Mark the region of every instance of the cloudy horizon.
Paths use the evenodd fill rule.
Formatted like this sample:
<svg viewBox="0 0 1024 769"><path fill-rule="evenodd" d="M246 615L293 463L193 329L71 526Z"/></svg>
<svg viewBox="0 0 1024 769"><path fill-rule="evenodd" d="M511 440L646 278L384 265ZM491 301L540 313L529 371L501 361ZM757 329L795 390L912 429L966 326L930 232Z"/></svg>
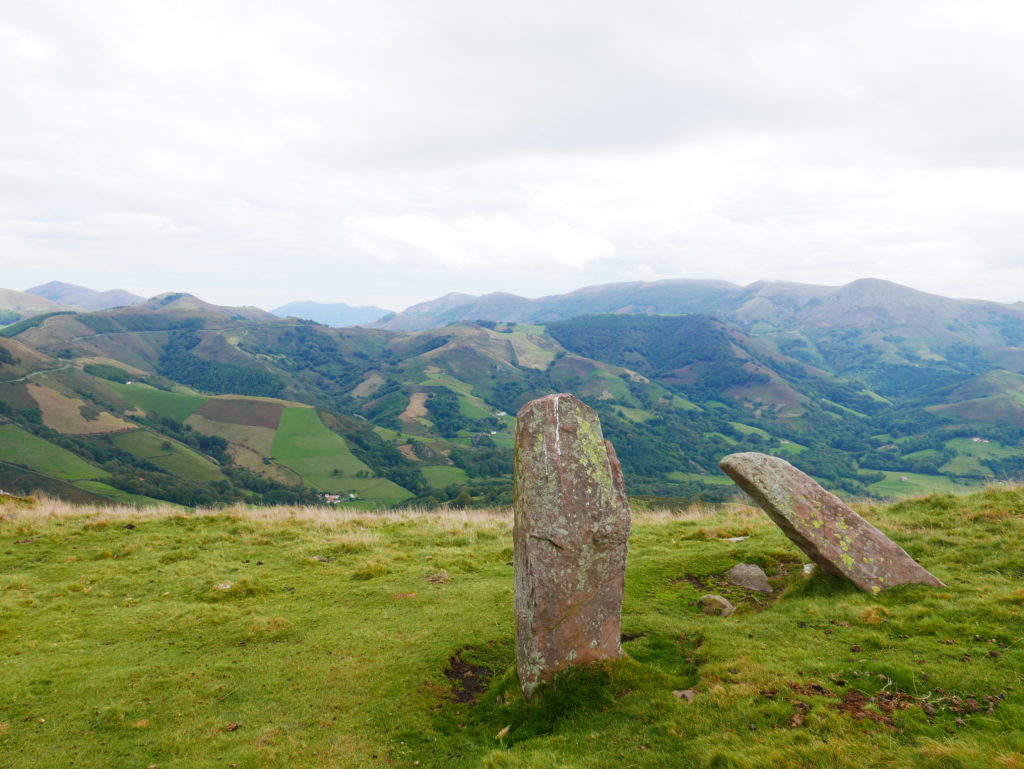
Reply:
<svg viewBox="0 0 1024 769"><path fill-rule="evenodd" d="M183 290L218 304L274 307L303 299L398 309L454 291L475 294L503 291L536 298L599 283L676 278L723 279L740 285L764 279L839 286L862 277L882 278L941 295L1013 302L1024 298L1024 251L1016 236L1024 211L1024 107L1017 96L1024 65L1024 8L1009 2L642 2L629 8L611 2L524 2L508 9L460 0L326 3L305 0L284 8L239 2L152 4L45 1L8 7L0 17L0 97L0 238L5 288L23 289L52 280L151 294Z"/></svg>

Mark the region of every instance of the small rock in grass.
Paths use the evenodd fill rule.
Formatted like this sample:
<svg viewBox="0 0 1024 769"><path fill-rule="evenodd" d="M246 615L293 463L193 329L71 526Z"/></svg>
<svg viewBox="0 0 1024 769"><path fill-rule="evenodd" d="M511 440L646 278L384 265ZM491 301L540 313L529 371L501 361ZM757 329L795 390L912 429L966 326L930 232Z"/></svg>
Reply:
<svg viewBox="0 0 1024 769"><path fill-rule="evenodd" d="M812 576L817 570L817 564L813 563L808 563L803 565L802 571L805 576Z"/></svg>
<svg viewBox="0 0 1024 769"><path fill-rule="evenodd" d="M748 590L771 593L772 589L765 573L761 568L754 564L740 563L729 569L726 575L731 583Z"/></svg>
<svg viewBox="0 0 1024 769"><path fill-rule="evenodd" d="M694 699L696 693L694 689L690 688L685 690L673 690L672 694L677 698L690 702Z"/></svg>
<svg viewBox="0 0 1024 769"><path fill-rule="evenodd" d="M734 605L722 596L711 594L706 594L697 600L703 612L707 614L716 614L727 617L734 613L735 609Z"/></svg>

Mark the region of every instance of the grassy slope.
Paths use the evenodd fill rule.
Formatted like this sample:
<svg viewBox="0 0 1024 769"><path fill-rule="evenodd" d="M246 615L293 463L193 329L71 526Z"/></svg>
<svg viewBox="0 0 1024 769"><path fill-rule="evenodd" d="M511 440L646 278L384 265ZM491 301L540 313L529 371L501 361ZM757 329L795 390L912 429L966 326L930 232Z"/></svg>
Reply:
<svg viewBox="0 0 1024 769"><path fill-rule="evenodd" d="M183 478L205 481L225 480L225 477L215 464L192 449L145 430L138 430L121 434L112 439L115 444L138 458L148 461L165 471Z"/></svg>
<svg viewBox="0 0 1024 769"><path fill-rule="evenodd" d="M970 488L956 482L945 476L932 475L906 472L882 471L886 476L885 480L873 483L868 486L871 492L881 497L900 498L931 493L961 493ZM906 477L906 481L900 480Z"/></svg>
<svg viewBox="0 0 1024 769"><path fill-rule="evenodd" d="M7 558L0 580L0 651L7 665L0 681L0 764L7 769L41 766L278 767L469 766L551 769L570 767L1020 767L1024 740L1024 632L1022 628L1024 555L1001 545L1024 537L1024 493L992 490L966 499L942 496L867 513L948 584L948 588L903 587L872 597L820 577L799 577L799 553L762 514L737 510L639 518L633 529L623 624L628 660L564 677L533 706L523 706L505 672L513 662L509 520L496 516L336 516L322 521L240 515L131 518L131 530L117 516L64 518L10 508L0 518L0 550ZM445 669L456 654L496 670L489 692L478 705L452 702ZM777 601L719 585L720 574L739 561L760 563L785 592ZM853 689L872 695L906 691L908 707L887 712L872 703L857 715L835 707ZM707 588L733 597L741 609L729 619L698 614L693 602ZM692 703L673 697L672 691L692 687L698 692ZM750 538L737 544L711 538L741 534Z"/></svg>
<svg viewBox="0 0 1024 769"><path fill-rule="evenodd" d="M208 400L206 396L160 390L143 384L123 384L112 382L103 382L106 386L112 389L124 398L145 411L154 413L183 423L188 417Z"/></svg>
<svg viewBox="0 0 1024 769"><path fill-rule="evenodd" d="M446 487L452 484L463 484L468 482L468 476L465 470L459 467L445 466L426 466L420 468L423 474L431 488L437 489Z"/></svg>
<svg viewBox="0 0 1024 769"><path fill-rule="evenodd" d="M99 481L86 480L74 482L74 486L85 491L92 493L110 500L115 504L147 507L151 506L162 507L172 506L179 507L164 500L128 492Z"/></svg>
<svg viewBox="0 0 1024 769"><path fill-rule="evenodd" d="M70 452L30 433L14 425L0 425L0 461L24 465L40 473L64 480L98 479L108 477L110 473L86 462Z"/></svg>
<svg viewBox="0 0 1024 769"><path fill-rule="evenodd" d="M305 484L319 490L333 492L346 492L353 490L362 497L391 505L413 495L385 478L355 478L357 472L370 472L370 468L352 454L344 439L327 429L314 408L290 407L284 409L273 444L272 455L277 462L301 474ZM334 475L333 470L338 470L340 475Z"/></svg>

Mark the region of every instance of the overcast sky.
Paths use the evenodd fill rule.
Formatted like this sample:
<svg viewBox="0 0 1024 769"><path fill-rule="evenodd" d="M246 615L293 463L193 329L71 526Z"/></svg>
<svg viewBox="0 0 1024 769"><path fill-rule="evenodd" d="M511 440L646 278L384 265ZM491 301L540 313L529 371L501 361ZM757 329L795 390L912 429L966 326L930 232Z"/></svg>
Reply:
<svg viewBox="0 0 1024 769"><path fill-rule="evenodd" d="M811 0L804 2L655 1L303 0L284 2L201 0L0 0L0 286L19 290L54 279L148 295L183 290L217 303L274 307L293 300L341 301L396 309L452 291L543 295L603 282L668 278L720 278L743 284L761 279L838 285L862 277L881 277L944 295L1012 301L1024 299L1024 6L1015 1Z"/></svg>

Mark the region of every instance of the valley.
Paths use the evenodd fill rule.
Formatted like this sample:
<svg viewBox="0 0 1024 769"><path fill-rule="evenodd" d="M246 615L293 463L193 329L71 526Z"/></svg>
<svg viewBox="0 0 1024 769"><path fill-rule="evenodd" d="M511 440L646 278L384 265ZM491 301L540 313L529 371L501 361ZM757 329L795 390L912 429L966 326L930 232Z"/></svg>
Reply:
<svg viewBox="0 0 1024 769"><path fill-rule="evenodd" d="M19 315L0 330L0 489L43 492L68 499L196 504L329 502L371 509L401 504L483 506L510 504L514 414L528 400L553 392L571 392L596 408L623 464L631 496L641 504L667 505L726 500L735 494L717 468L718 458L734 451L755 450L787 457L832 490L854 497L892 498L950 491L1024 477L1024 310L1015 305L948 299L882 281L862 280L839 288L765 283L740 288L717 280L602 285L536 301L505 295L444 297L368 325L337 328L294 317L281 318L254 307L221 307L178 292L141 300L124 292L100 292L54 283L40 295L9 291L0 295L0 310ZM111 297L134 303L91 310L60 302L100 306Z"/></svg>

